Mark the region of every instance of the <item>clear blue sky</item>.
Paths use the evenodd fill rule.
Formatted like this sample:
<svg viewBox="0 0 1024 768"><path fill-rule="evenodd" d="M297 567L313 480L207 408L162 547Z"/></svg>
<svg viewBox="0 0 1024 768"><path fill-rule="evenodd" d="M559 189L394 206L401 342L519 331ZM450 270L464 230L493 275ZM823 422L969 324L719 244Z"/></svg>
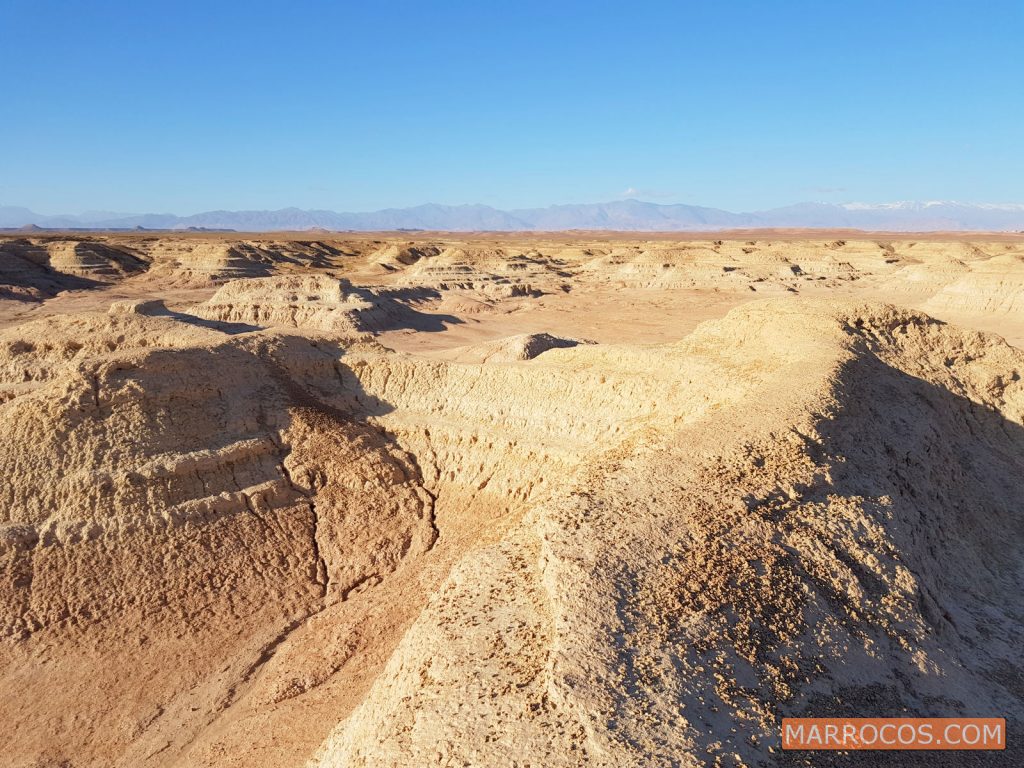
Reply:
<svg viewBox="0 0 1024 768"><path fill-rule="evenodd" d="M302 207L358 211L431 202L477 202L512 207L636 198L747 210L806 200L956 199L971 202L1024 202L1024 2L915 1L587 2L345 2L0 0L0 204L25 205L44 213L102 210L189 213L210 209Z"/></svg>

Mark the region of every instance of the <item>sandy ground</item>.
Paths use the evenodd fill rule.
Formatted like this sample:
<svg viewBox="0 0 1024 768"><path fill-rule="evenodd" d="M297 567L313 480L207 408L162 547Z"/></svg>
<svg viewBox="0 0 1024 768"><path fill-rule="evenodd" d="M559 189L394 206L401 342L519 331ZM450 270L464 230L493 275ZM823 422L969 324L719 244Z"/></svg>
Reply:
<svg viewBox="0 0 1024 768"><path fill-rule="evenodd" d="M14 766L464 766L1017 765L1024 714L1024 653L1021 648L1024 535L1024 240L1021 236L764 231L696 235L383 233L377 234L13 233L0 237L0 568L0 731L5 734L4 764ZM779 718L790 715L1001 716L1011 724L1006 753L782 753Z"/></svg>

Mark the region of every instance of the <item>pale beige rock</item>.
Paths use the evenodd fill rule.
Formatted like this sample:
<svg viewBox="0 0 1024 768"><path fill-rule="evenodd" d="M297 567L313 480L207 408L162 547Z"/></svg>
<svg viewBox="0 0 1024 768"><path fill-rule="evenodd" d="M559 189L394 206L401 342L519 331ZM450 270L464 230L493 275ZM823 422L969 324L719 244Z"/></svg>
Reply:
<svg viewBox="0 0 1024 768"><path fill-rule="evenodd" d="M246 323L267 327L273 326L309 329L337 333L355 333L365 328L359 317L374 309L375 305L345 287L340 280L322 275L291 275L278 277L235 280L224 285L207 301L192 307L189 312L199 317L223 322Z"/></svg>
<svg viewBox="0 0 1024 768"><path fill-rule="evenodd" d="M987 715L1008 717L1011 739L1024 723L1022 631L1024 454L1024 324L1019 305L1024 246L1013 238L896 240L796 233L714 238L579 236L291 236L103 234L0 238L0 725L4 766L99 768L436 766L726 766L778 764L779 718L786 715ZM875 765L876 755L837 756L844 764ZM802 754L783 764L833 764ZM923 765L907 752L886 764Z"/></svg>
<svg viewBox="0 0 1024 768"><path fill-rule="evenodd" d="M558 337L543 333L520 334L490 342L452 349L445 357L460 362L482 363L487 362L509 362L531 360L549 350L575 347L580 344L590 344L595 343L585 340Z"/></svg>

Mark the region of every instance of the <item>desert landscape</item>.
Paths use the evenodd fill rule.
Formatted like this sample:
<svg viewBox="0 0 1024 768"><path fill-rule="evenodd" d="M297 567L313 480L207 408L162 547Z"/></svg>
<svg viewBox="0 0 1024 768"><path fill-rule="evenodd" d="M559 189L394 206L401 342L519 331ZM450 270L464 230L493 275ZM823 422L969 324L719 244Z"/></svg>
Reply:
<svg viewBox="0 0 1024 768"><path fill-rule="evenodd" d="M755 230L706 234L25 232L0 235L0 563L0 722L4 765L13 768L341 768L345 766L520 766L1013 765L1024 712L1024 382L1024 235ZM901 716L1006 716L1007 752L781 753L779 731L783 716Z"/></svg>

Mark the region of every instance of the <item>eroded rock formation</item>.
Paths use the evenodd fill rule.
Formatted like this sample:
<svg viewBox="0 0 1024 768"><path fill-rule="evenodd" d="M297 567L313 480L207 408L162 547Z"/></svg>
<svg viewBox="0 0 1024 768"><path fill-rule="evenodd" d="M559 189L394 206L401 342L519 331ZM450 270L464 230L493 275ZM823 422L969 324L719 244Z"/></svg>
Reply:
<svg viewBox="0 0 1024 768"><path fill-rule="evenodd" d="M931 301L983 329L1000 319L1013 329L1017 250L949 244L790 242L491 244L478 255L463 243L259 243L267 269L224 283L224 269L190 283L158 253L197 254L194 242L119 241L105 249L11 239L2 246L10 309L0 333L0 710L6 764L18 767L535 765L592 766L814 764L809 756L779 756L779 718L785 715L993 715L1024 723L1020 629L1024 542L1024 353L995 334L953 326L879 295L910 305ZM702 306L717 315L690 332L678 323ZM970 280L996 280L1006 295L972 290Z"/></svg>

